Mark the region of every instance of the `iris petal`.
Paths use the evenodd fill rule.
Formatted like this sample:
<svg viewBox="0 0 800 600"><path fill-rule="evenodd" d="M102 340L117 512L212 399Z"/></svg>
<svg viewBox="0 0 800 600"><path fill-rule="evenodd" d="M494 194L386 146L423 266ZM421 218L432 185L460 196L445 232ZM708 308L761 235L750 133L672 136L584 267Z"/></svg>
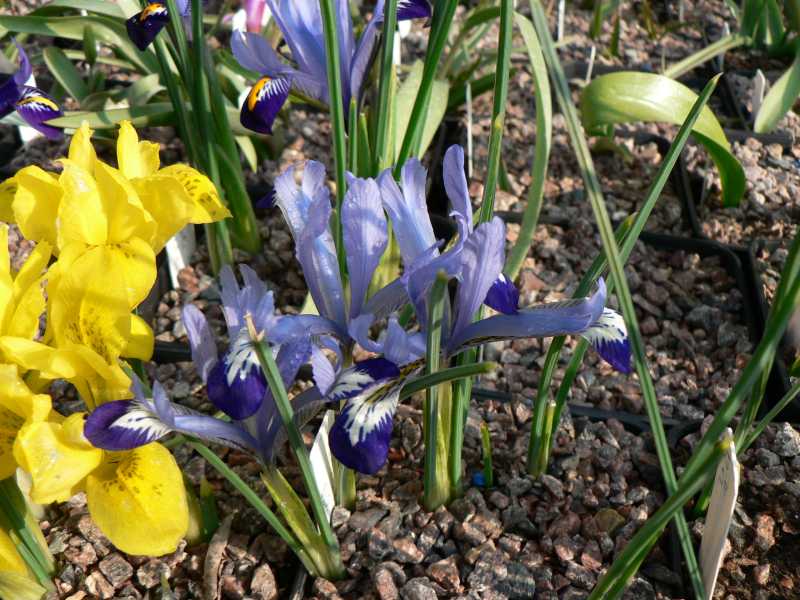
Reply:
<svg viewBox="0 0 800 600"><path fill-rule="evenodd" d="M19 99L15 105L17 113L32 127L50 139L60 139L63 135L62 130L46 124L46 121L63 116L63 112L55 101L49 96L36 87L25 86Z"/></svg>
<svg viewBox="0 0 800 600"><path fill-rule="evenodd" d="M233 343L228 353L209 372L207 387L208 397L214 405L235 420L243 420L255 414L262 404L267 388L267 383L246 331Z"/></svg>
<svg viewBox="0 0 800 600"><path fill-rule="evenodd" d="M420 18L430 18L432 13L431 4L426 0L399 0L397 7L397 17L398 21Z"/></svg>
<svg viewBox="0 0 800 600"><path fill-rule="evenodd" d="M490 288L484 300L484 304L503 314L517 314L518 308L520 294L518 288L502 272Z"/></svg>
<svg viewBox="0 0 800 600"><path fill-rule="evenodd" d="M112 451L129 450L160 439L172 431L169 426L163 423L147 405L137 400L121 400L106 403L97 407L87 419L84 428L84 435L94 447Z"/></svg>
<svg viewBox="0 0 800 600"><path fill-rule="evenodd" d="M628 373L632 372L631 361L631 349L626 327L622 316L612 309L606 308L595 323L588 329L582 335L603 358L617 370L623 373Z"/></svg>
<svg viewBox="0 0 800 600"><path fill-rule="evenodd" d="M291 81L285 77L272 78L265 75L254 84L242 106L240 117L241 124L246 128L259 133L271 134L274 121L287 98L291 87Z"/></svg>
<svg viewBox="0 0 800 600"><path fill-rule="evenodd" d="M143 51L150 45L157 35L169 21L169 17L167 9L165 5L159 2L154 2L147 5L145 9L129 18L126 22L126 26L129 37L139 50Z"/></svg>

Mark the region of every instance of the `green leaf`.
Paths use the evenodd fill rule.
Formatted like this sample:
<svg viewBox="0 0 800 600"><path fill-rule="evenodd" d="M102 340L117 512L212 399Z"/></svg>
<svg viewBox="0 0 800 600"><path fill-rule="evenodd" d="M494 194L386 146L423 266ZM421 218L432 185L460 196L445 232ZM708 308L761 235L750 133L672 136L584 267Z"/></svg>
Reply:
<svg viewBox="0 0 800 600"><path fill-rule="evenodd" d="M152 97L165 89L159 82L159 75L154 73L141 78L134 82L127 90L127 98L130 106L144 106L149 102Z"/></svg>
<svg viewBox="0 0 800 600"><path fill-rule="evenodd" d="M89 90L80 73L73 63L68 59L60 48L53 46L48 46L43 51L43 58L49 70L57 81L61 84L68 93L81 103L85 97L89 94Z"/></svg>
<svg viewBox="0 0 800 600"><path fill-rule="evenodd" d="M697 98L696 94L686 86L662 75L636 72L617 72L598 77L583 90L581 97L582 124L589 131L620 123L645 122L667 122L679 125L685 120ZM693 129L694 135L705 147L718 169L722 183L723 203L726 207L737 206L745 192L745 176L741 165L731 152L729 143L717 119L709 108L705 106Z"/></svg>
<svg viewBox="0 0 800 600"><path fill-rule="evenodd" d="M30 15L41 16L63 14L65 8L74 11L80 11L85 10L87 12L119 19L124 19L125 15L117 3L104 0L52 0L51 2L31 12Z"/></svg>
<svg viewBox="0 0 800 600"><path fill-rule="evenodd" d="M97 60L98 46L97 39L93 27L89 26L84 28L83 37L83 46L86 59L90 66L94 66Z"/></svg>
<svg viewBox="0 0 800 600"><path fill-rule="evenodd" d="M92 129L103 129L116 128L119 122L129 119L135 127L166 125L172 122L173 106L169 103L156 103L145 106L104 110L92 112L88 111L69 111L62 117L50 120L48 124L61 128L78 129L83 121L87 121Z"/></svg>
<svg viewBox="0 0 800 600"><path fill-rule="evenodd" d="M95 111L68 111L64 116L51 120L47 123L60 128L77 129L85 119L92 128L97 130L116 128L119 122L123 120L130 120L135 127L174 125L173 104L166 102L160 102L142 106ZM227 114L229 125L235 135L246 135L251 133L240 125L238 111L229 107Z"/></svg>
<svg viewBox="0 0 800 600"><path fill-rule="evenodd" d="M47 590L43 587L39 585L31 578L15 572L7 571L0 571L0 597L5 598L12 598L15 600L41 600Z"/></svg>
<svg viewBox="0 0 800 600"><path fill-rule="evenodd" d="M104 16L56 17L24 16L0 16L0 26L16 33L26 33L82 41L84 29L91 24L99 41L108 45L116 52L129 61L140 71L144 73L157 72L158 66L154 55L150 52L140 52L128 37L127 32L123 23Z"/></svg>
<svg viewBox="0 0 800 600"><path fill-rule="evenodd" d="M243 154L250 168L254 172L258 170L258 158L256 149L250 136L236 136L235 140Z"/></svg>
<svg viewBox="0 0 800 600"><path fill-rule="evenodd" d="M772 86L763 101L755 120L754 129L756 133L765 133L773 130L780 119L790 110L800 94L800 53L798 53L791 65Z"/></svg>
<svg viewBox="0 0 800 600"><path fill-rule="evenodd" d="M423 62L418 60L412 66L409 74L400 86L396 97L394 111L396 118L395 156L399 155L404 137L408 127L411 114L422 79L423 73ZM448 82L436 79L433 83L430 102L423 129L419 155L423 155L429 146L445 114L447 106L449 93Z"/></svg>

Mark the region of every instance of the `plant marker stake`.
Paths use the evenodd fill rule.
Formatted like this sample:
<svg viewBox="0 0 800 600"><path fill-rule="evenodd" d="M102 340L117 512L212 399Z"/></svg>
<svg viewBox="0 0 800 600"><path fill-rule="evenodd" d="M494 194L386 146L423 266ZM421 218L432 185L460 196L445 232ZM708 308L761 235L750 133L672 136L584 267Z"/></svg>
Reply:
<svg viewBox="0 0 800 600"><path fill-rule="evenodd" d="M196 249L196 239L194 225L189 224L168 240L165 248L167 256L167 260L170 279L173 289L179 289L178 275L181 270L190 264L191 257Z"/></svg>
<svg viewBox="0 0 800 600"><path fill-rule="evenodd" d="M594 66L596 57L596 46L592 44L586 73L585 78L585 84L588 85L591 81Z"/></svg>
<svg viewBox="0 0 800 600"><path fill-rule="evenodd" d="M751 93L752 113L752 117L754 121L760 111L765 95L767 85L767 81L761 69L757 69L756 73L753 80L754 86Z"/></svg>
<svg viewBox="0 0 800 600"><path fill-rule="evenodd" d="M736 503L740 479L740 466L737 459L732 430L728 427L720 440L729 443L717 467L712 494L702 536L699 557L705 591L705 600L711 600L718 574L724 558L723 554Z"/></svg>
<svg viewBox="0 0 800 600"><path fill-rule="evenodd" d="M725 56L724 52L717 57L717 66L716 68L717 72L723 72L724 70ZM730 36L731 32L729 24L725 21L722 31L721 35L721 39Z"/></svg>
<svg viewBox="0 0 800 600"><path fill-rule="evenodd" d="M563 38L565 25L565 0L558 0L557 11L557 30L556 41L561 42Z"/></svg>
<svg viewBox="0 0 800 600"><path fill-rule="evenodd" d="M332 457L328 439L329 433L335 417L334 411L327 409L315 438L309 454L313 474L321 494L323 507L329 521L335 504L333 488L333 468Z"/></svg>

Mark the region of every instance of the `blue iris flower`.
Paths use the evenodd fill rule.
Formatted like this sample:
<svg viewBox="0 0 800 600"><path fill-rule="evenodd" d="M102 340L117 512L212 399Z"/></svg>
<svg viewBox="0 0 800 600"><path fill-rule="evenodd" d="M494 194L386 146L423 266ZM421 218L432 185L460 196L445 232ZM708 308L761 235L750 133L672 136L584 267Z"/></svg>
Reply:
<svg viewBox="0 0 800 600"><path fill-rule="evenodd" d="M275 118L292 89L309 98L325 103L329 102L325 41L319 3L315 0L267 0L271 12L291 52L293 66L283 60L264 38L253 32L234 32L231 43L233 54L242 66L263 76L252 87L241 109L241 122L244 127L260 133L270 134ZM359 39L355 39L348 0L334 0L341 64L341 77L345 107L349 106L351 98L360 99L363 83L372 63L384 14L384 0L379 0L373 14ZM397 21L429 17L432 11L428 0L399 0Z"/></svg>

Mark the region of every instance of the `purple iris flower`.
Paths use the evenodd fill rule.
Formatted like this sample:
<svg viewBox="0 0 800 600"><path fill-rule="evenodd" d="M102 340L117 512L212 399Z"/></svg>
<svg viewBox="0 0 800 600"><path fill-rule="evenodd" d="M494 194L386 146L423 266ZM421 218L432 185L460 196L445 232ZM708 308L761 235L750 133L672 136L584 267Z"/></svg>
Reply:
<svg viewBox="0 0 800 600"><path fill-rule="evenodd" d="M17 44L20 64L18 70L12 74L6 74L0 75L0 119L15 111L32 127L50 139L59 139L64 135L60 129L46 124L48 120L63 116L61 109L51 97L36 87L25 85L33 73L28 57L21 46Z"/></svg>
<svg viewBox="0 0 800 600"><path fill-rule="evenodd" d="M290 49L294 66L284 61L263 37L253 32L234 32L231 43L233 53L242 66L263 76L252 87L242 107L241 114L242 125L256 132L270 134L274 120L292 89L312 99L327 103L329 99L324 35L319 3L315 1L281 0L265 0ZM335 0L336 20L341 58L341 76L345 108L349 106L351 98L359 99L364 81L372 63L379 32L384 16L384 0L378 0L372 18L366 26L359 40L355 40L348 0ZM428 0L399 0L398 5L397 21L418 18L428 18L432 13Z"/></svg>
<svg viewBox="0 0 800 600"><path fill-rule="evenodd" d="M314 351L308 333L284 324L282 334L275 331L281 318L274 315L273 295L251 269L242 265L241 270L245 285L240 288L230 267L224 268L220 274L223 309L230 341L228 350L220 357L208 322L199 310L191 305L184 308L183 317L192 350L192 357L199 374L207 386L207 393L212 403L230 417L230 421L215 418L171 402L161 386L156 382L150 395L146 394L139 381L134 379L134 399L109 402L98 407L87 418L84 429L85 436L94 446L108 450L126 450L158 440L170 433L176 432L247 451L264 463L271 461L276 448L285 438L283 424L251 343L245 317L250 316L257 331L266 333L284 385L288 387L294 382L299 368L310 360ZM294 398L293 407L299 423L311 415L320 404L319 381L318 386Z"/></svg>
<svg viewBox="0 0 800 600"><path fill-rule="evenodd" d="M166 2L158 1L149 2L143 10L126 20L126 26L129 37L139 50L144 51L152 43L156 36L169 22L169 14ZM190 0L176 0L176 6L185 23L191 14ZM187 27L187 33L190 33L190 27Z"/></svg>
<svg viewBox="0 0 800 600"><path fill-rule="evenodd" d="M490 341L530 337L550 337L560 335L583 335L613 367L625 372L630 372L630 349L623 320L616 312L605 307L606 291L604 282L600 279L597 290L591 297L519 308L519 291L502 273L505 257L505 226L498 217L474 228L461 147L453 146L447 152L444 163L445 186L459 231L458 239L442 252L435 239L425 203L425 171L417 161L410 161L403 169L399 187L388 171L379 178L382 202L390 218L405 266L404 274L368 300L361 312L350 322L349 333L363 348L381 355L381 360L397 367L396 376L386 375L392 370L386 366L375 376L359 364L342 372L331 390L347 390L349 396L331 431L330 440L332 452L344 465L365 473L374 473L385 463L395 410L402 386L421 372L425 351L424 332L427 321L427 296L440 270L459 282L451 306L446 310L443 328L443 351L445 360L473 346ZM415 331L406 331L390 313L410 302L415 309L418 324ZM370 338L370 331L375 321L387 317L387 328L377 340ZM473 322L474 317L483 303L502 313Z"/></svg>

